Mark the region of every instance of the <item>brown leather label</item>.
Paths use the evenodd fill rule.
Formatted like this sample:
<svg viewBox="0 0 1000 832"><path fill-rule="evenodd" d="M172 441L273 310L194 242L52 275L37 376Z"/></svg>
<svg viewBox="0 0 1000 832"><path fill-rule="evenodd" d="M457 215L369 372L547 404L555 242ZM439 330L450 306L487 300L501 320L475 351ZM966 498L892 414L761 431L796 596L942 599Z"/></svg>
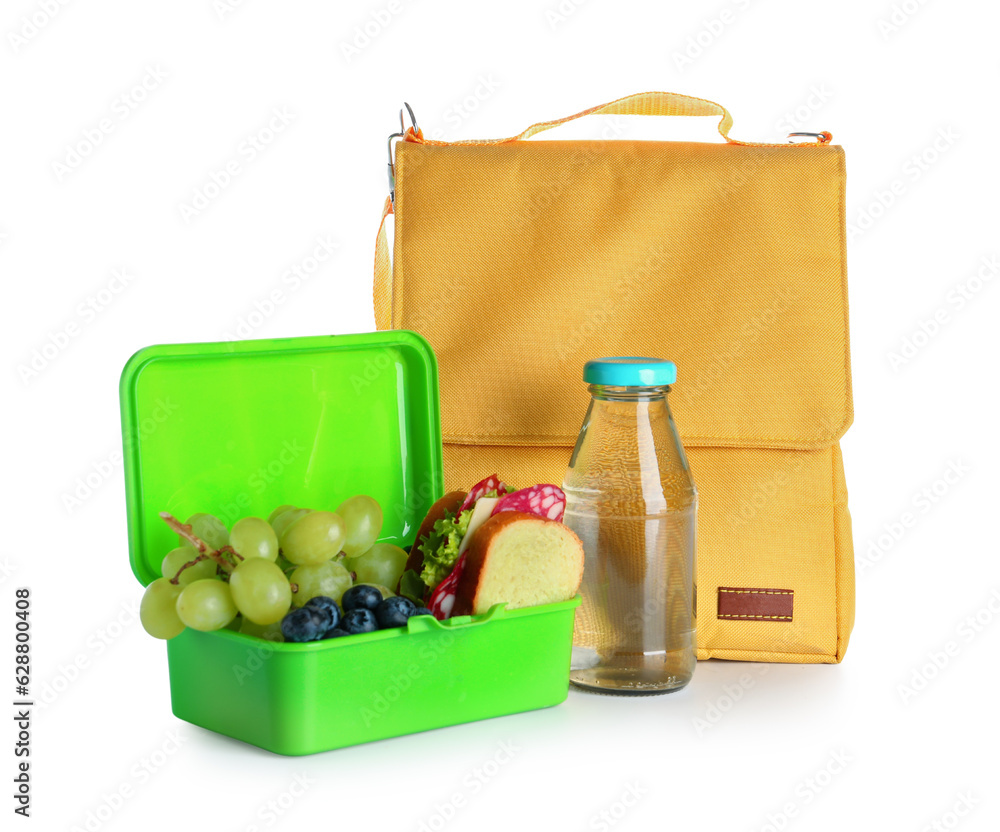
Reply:
<svg viewBox="0 0 1000 832"><path fill-rule="evenodd" d="M717 619L729 620L792 621L793 609L793 589L719 587Z"/></svg>

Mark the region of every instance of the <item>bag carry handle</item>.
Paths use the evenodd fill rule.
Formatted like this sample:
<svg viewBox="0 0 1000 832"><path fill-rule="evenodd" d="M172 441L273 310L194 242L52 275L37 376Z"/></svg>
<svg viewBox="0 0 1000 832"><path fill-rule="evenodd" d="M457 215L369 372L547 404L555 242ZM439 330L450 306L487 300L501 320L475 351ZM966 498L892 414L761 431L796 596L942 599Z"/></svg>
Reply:
<svg viewBox="0 0 1000 832"><path fill-rule="evenodd" d="M721 105L708 100L674 93L653 91L630 95L604 104L598 105L564 118L533 124L518 135L502 139L470 140L449 142L425 138L422 130L413 126L407 128L403 134L404 140L430 145L472 146L477 145L501 145L525 140L541 132L589 115L703 116L720 116L718 131L728 143L742 145L746 143L730 138L728 132L733 123L732 115Z"/></svg>
<svg viewBox="0 0 1000 832"><path fill-rule="evenodd" d="M732 115L721 105L705 99L674 93L653 91L626 96L608 103L593 107L571 116L555 120L536 123L508 141L518 141L525 140L539 133L588 115L638 115L661 116L719 116L718 132L729 143L739 143L727 135L733 124Z"/></svg>
<svg viewBox="0 0 1000 832"><path fill-rule="evenodd" d="M588 115L708 116L719 116L718 131L728 144L752 147L799 147L820 146L831 143L832 135L827 132L815 134L790 134L813 136L817 141L810 143L778 144L740 141L729 136L733 121L731 114L721 105L712 101L682 94L658 91L652 91L626 96L564 118L533 124L519 134L508 138L491 140L469 140L449 142L425 138L422 131L414 126L407 128L402 135L405 140L430 145L472 146L508 144L528 139L539 133Z"/></svg>

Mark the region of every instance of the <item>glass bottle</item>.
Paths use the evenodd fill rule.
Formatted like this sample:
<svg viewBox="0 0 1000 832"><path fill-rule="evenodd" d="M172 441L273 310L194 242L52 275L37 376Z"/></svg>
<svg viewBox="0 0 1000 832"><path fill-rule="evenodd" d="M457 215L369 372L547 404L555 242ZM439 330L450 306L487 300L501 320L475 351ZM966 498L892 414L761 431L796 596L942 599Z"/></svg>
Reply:
<svg viewBox="0 0 1000 832"><path fill-rule="evenodd" d="M639 694L665 693L683 688L690 680L695 664L695 553L697 493L666 397L677 376L674 363L656 358L618 357L588 361L582 374L592 396L563 484L568 499L565 521L579 536L586 550L581 604L576 613L571 681L578 686L606 693Z"/></svg>

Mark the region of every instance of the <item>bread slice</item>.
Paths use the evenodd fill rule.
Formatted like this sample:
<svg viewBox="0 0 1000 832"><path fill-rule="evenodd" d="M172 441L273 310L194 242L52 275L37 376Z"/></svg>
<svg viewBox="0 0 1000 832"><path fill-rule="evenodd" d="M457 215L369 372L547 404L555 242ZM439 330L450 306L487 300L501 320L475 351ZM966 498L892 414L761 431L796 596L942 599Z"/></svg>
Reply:
<svg viewBox="0 0 1000 832"><path fill-rule="evenodd" d="M567 600L576 594L582 580L584 564L583 546L576 534L562 523L545 519L529 513L510 511L492 517L478 529L467 549L465 566L456 591L455 615L484 613L495 603L506 602L508 610Z"/></svg>

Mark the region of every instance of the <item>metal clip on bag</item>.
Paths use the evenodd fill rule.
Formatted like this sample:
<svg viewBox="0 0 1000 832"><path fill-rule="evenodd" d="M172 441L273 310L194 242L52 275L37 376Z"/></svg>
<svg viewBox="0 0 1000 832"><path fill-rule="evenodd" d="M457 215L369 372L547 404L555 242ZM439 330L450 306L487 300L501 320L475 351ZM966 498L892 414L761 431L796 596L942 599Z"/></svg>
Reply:
<svg viewBox="0 0 1000 832"><path fill-rule="evenodd" d="M728 137L732 116L719 104L676 94L653 92L630 96L558 121L538 123L511 139L446 143L427 139L414 124L394 146L395 201L387 200L376 249L374 299L377 326L417 330L431 342L439 360L446 489L465 487L495 469L512 483L561 482L588 401L579 377L585 360L607 355L666 355L680 368L671 400L700 496L697 564L698 658L835 663L843 658L854 621L854 574L851 530L839 440L853 420L849 356L844 223L845 155L826 132L809 144L748 144ZM636 141L526 141L535 134L590 113L627 115L718 116L723 143ZM391 267L383 219L395 211L395 238Z"/></svg>

